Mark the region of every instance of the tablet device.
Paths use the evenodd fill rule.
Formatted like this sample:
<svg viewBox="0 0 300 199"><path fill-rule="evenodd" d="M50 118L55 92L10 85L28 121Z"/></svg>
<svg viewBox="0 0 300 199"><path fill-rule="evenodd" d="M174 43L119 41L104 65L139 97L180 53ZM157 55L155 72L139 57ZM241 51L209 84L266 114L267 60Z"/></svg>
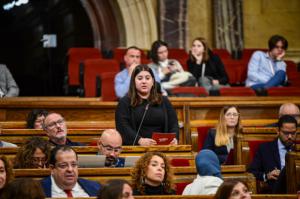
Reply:
<svg viewBox="0 0 300 199"><path fill-rule="evenodd" d="M139 156L126 156L125 158L125 162L124 167L133 167L138 159L141 157Z"/></svg>
<svg viewBox="0 0 300 199"><path fill-rule="evenodd" d="M106 156L102 155L78 155L78 161L79 167L84 168L94 168L103 167L105 166L105 162Z"/></svg>
<svg viewBox="0 0 300 199"><path fill-rule="evenodd" d="M175 138L176 138L176 133L163 133L153 132L152 137L152 139L156 141L157 143L157 145L169 145L171 141Z"/></svg>

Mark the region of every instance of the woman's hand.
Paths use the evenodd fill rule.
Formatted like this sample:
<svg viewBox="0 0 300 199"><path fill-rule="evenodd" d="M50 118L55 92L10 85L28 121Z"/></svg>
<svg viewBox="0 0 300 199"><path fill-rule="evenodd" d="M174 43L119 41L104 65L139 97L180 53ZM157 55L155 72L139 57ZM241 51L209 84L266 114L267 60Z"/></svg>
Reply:
<svg viewBox="0 0 300 199"><path fill-rule="evenodd" d="M177 139L175 137L170 143L170 145L177 145L178 143Z"/></svg>
<svg viewBox="0 0 300 199"><path fill-rule="evenodd" d="M149 138L140 138L138 142L139 145L142 146L148 146L155 145L158 143L154 140Z"/></svg>

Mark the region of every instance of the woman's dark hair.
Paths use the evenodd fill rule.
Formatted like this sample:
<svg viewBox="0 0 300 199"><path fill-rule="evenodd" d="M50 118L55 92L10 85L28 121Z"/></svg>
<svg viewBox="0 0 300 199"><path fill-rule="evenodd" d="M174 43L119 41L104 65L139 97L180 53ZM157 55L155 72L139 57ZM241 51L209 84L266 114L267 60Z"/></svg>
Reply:
<svg viewBox="0 0 300 199"><path fill-rule="evenodd" d="M34 180L30 178L19 178L14 180L9 183L8 184L3 191L2 196L1 194L1 199L27 199L43 199L46 197L39 181Z"/></svg>
<svg viewBox="0 0 300 199"><path fill-rule="evenodd" d="M238 180L226 180L228 181L224 181L218 189L214 197L214 199L229 199L233 190L233 189L238 183L242 183L243 185L247 187L247 189L249 188L247 184L245 182Z"/></svg>
<svg viewBox="0 0 300 199"><path fill-rule="evenodd" d="M283 36L279 35L273 35L269 40L268 42L269 50L271 50L275 48L277 43L280 41L282 42L283 46L282 48L285 50L288 48L288 42Z"/></svg>
<svg viewBox="0 0 300 199"><path fill-rule="evenodd" d="M155 64L158 64L159 61L158 56L158 52L157 54L158 49L162 46L164 46L168 48L168 44L166 42L159 40L158 40L154 42L153 43L151 47L150 53L150 57Z"/></svg>
<svg viewBox="0 0 300 199"><path fill-rule="evenodd" d="M28 114L27 119L27 128L32 129L34 129L34 125L37 118L41 116L45 116L45 118L48 113L46 110L40 109L34 109Z"/></svg>
<svg viewBox="0 0 300 199"><path fill-rule="evenodd" d="M0 156L0 160L2 160L4 164L6 175L6 181L4 187L5 189L5 187L10 181L14 179L14 177L12 167L10 163L6 157L7 156Z"/></svg>
<svg viewBox="0 0 300 199"><path fill-rule="evenodd" d="M124 185L127 184L130 186L129 182L125 180L121 179L115 179L107 181L105 185L101 188L97 196L97 199L120 199L122 198L123 188Z"/></svg>
<svg viewBox="0 0 300 199"><path fill-rule="evenodd" d="M138 94L136 87L135 80L136 77L140 72L145 71L149 72L153 80L153 85L150 91L150 96L149 94L148 100L150 104L160 104L162 101L162 94L157 91L157 86L153 72L151 68L146 65L138 65L134 70L132 73L131 78L129 90L128 95L130 98L131 102L131 106L135 107L136 106L141 103L142 103L142 99L141 98Z"/></svg>
<svg viewBox="0 0 300 199"><path fill-rule="evenodd" d="M210 52L209 47L207 41L206 42L205 38L201 37L199 37L195 38L192 42L192 46L194 42L197 41L201 42L204 48L203 59L202 63L203 62L207 62L209 58L210 54L209 56L209 50ZM189 52L189 58L192 62L196 62L196 58L193 56L191 50Z"/></svg>
<svg viewBox="0 0 300 199"><path fill-rule="evenodd" d="M49 164L48 159L49 161L49 159L51 147L48 141L43 138L35 136L36 137L30 137L22 147L20 147L16 155L14 166L14 168L35 168L35 166L33 163L32 159L34 152L35 154L36 149L40 149L45 155L45 160L46 160L45 164L47 168Z"/></svg>

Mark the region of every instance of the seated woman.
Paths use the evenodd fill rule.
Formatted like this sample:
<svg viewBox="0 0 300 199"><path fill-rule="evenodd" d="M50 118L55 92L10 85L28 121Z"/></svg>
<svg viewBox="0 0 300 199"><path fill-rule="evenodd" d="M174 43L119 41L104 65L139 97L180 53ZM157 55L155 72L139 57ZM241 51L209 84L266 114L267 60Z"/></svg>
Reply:
<svg viewBox="0 0 300 199"><path fill-rule="evenodd" d="M191 49L189 53L189 59L187 60L187 64L189 72L191 72L198 82L198 85L204 87L208 92L211 90L219 90L220 87L224 86L228 86L228 76L226 72L223 64L221 60L218 55L212 53L212 52L209 48L207 43L205 39L201 37L198 37L193 40Z"/></svg>
<svg viewBox="0 0 300 199"><path fill-rule="evenodd" d="M128 181L121 179L114 179L106 182L106 184L102 187L101 188L98 194L97 199L122 199L124 198L129 199L133 199L133 192L131 187Z"/></svg>
<svg viewBox="0 0 300 199"><path fill-rule="evenodd" d="M42 124L45 118L46 115L47 117L48 112L46 110L40 109L34 109L28 114L27 119L27 128L32 129L42 129Z"/></svg>
<svg viewBox="0 0 300 199"><path fill-rule="evenodd" d="M50 152L50 145L48 141L40 137L32 137L28 139L28 140L23 146L19 148L18 152L17 152L14 164L14 168L47 168L48 166L48 160Z"/></svg>
<svg viewBox="0 0 300 199"><path fill-rule="evenodd" d="M217 124L216 129L210 129L204 144L203 149L209 149L215 152L218 157L220 164L233 164L232 157L228 157L228 154L233 154L229 152L234 149L234 146L233 137L241 130L240 113L237 107L235 106L226 106L224 107L223 107L220 113L219 120Z"/></svg>
<svg viewBox="0 0 300 199"><path fill-rule="evenodd" d="M154 76L152 70L146 65L139 65L134 70L132 74L128 95L121 98L116 109L115 115L116 121L116 127L123 139L123 145L139 145L144 146L157 145L156 141L152 139L152 132L171 133L176 133L176 138L173 139L170 144L177 144L178 141L179 131L178 121L176 113L167 97L162 96L162 94L157 91L157 85L154 80Z"/></svg>
<svg viewBox="0 0 300 199"><path fill-rule="evenodd" d="M200 151L196 157L195 161L197 172L198 174L196 179L190 184L186 186L182 194L183 195L206 195L215 194L218 188L223 182L221 172L220 164L218 159L216 155L213 151L206 149Z"/></svg>
<svg viewBox="0 0 300 199"><path fill-rule="evenodd" d="M149 64L149 67L153 69L159 76L163 90L169 91L171 89L177 86L194 86L196 82L195 79L191 73L184 71L181 65L177 60L168 58L168 44L165 42L160 40L156 40L158 41L153 42L151 49L150 54L152 61L153 62Z"/></svg>
<svg viewBox="0 0 300 199"><path fill-rule="evenodd" d="M132 186L134 191L134 195L168 195L175 194L175 191L171 188L173 188L172 177L172 173L169 162L167 158L163 153L159 152L147 152L137 161L135 166L132 172Z"/></svg>
<svg viewBox="0 0 300 199"><path fill-rule="evenodd" d="M2 198L2 194L4 189L9 182L13 179L13 174L11 166L8 161L6 157L5 156L1 156L0 159L0 198Z"/></svg>
<svg viewBox="0 0 300 199"><path fill-rule="evenodd" d="M228 181L224 181L223 183L219 188L217 192L214 197L214 199L251 199L251 193L248 188L248 185L245 183L241 181L235 180L226 180Z"/></svg>
<svg viewBox="0 0 300 199"><path fill-rule="evenodd" d="M31 179L32 178L19 178L14 180L9 183L8 184L3 191L3 194L1 195L1 199L44 199L45 197L43 190L39 181Z"/></svg>

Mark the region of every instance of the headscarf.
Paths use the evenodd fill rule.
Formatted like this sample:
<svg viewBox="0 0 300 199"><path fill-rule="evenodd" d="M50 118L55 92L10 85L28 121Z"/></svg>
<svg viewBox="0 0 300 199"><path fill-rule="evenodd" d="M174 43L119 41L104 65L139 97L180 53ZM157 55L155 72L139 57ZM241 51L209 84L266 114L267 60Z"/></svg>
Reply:
<svg viewBox="0 0 300 199"><path fill-rule="evenodd" d="M202 176L213 176L218 177L222 179L221 170L220 164L217 156L213 151L206 149L202 150L197 154L197 155L195 159L196 168L199 175Z"/></svg>

